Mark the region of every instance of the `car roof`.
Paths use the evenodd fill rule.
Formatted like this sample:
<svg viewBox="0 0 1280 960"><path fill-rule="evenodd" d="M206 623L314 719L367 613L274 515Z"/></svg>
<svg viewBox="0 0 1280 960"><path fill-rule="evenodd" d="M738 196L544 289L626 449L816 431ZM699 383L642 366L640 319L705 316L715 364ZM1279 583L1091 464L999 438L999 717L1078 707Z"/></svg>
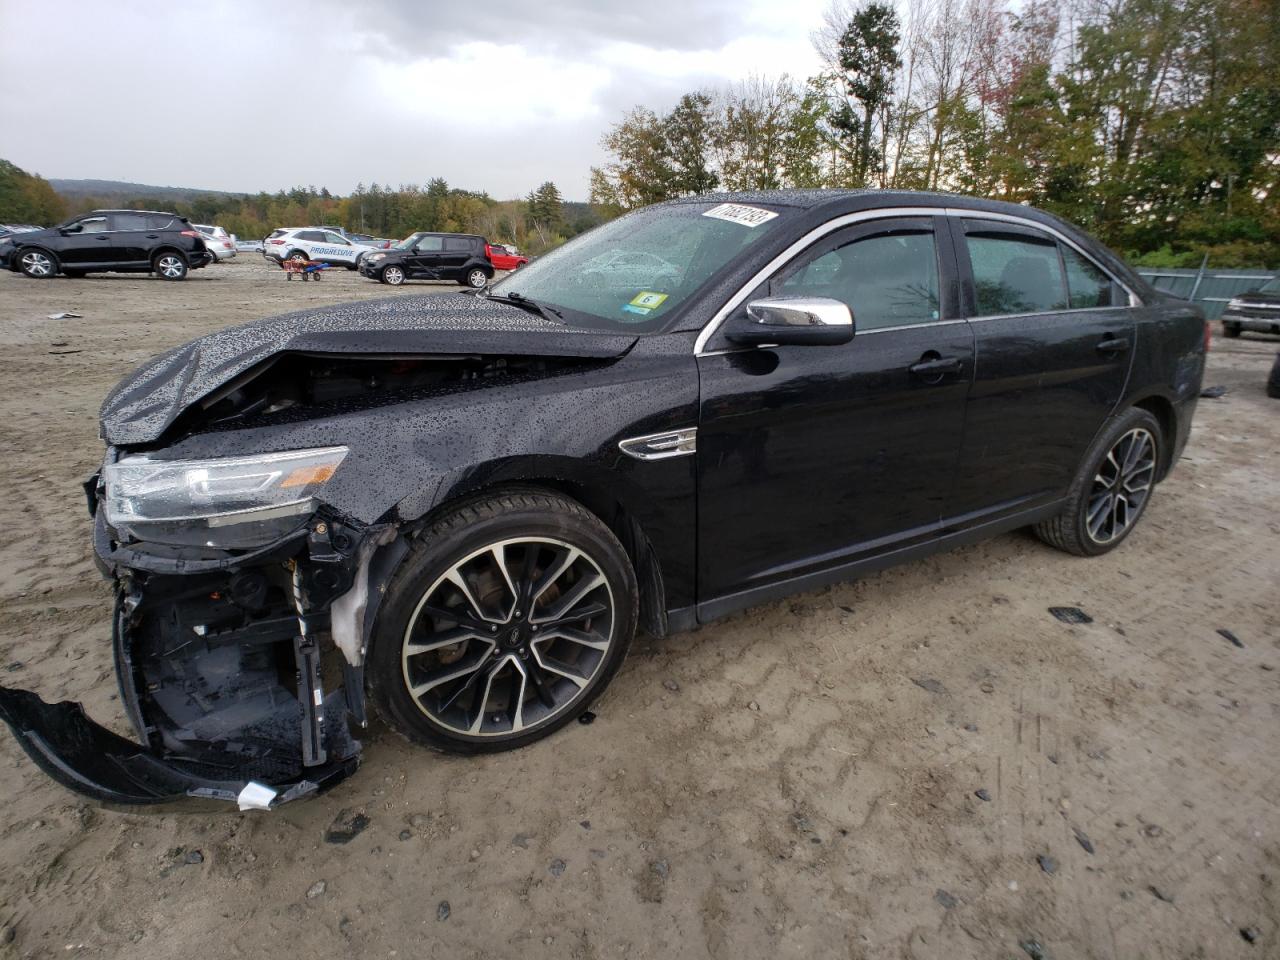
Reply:
<svg viewBox="0 0 1280 960"><path fill-rule="evenodd" d="M124 209L94 209L84 216L96 214L142 214L166 216L182 219L187 219L181 215L168 211Z"/></svg>

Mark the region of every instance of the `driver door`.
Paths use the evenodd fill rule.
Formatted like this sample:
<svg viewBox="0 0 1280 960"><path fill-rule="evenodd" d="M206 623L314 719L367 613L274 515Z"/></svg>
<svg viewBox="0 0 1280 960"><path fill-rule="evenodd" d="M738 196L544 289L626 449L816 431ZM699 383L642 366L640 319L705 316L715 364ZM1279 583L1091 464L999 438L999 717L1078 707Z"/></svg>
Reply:
<svg viewBox="0 0 1280 960"><path fill-rule="evenodd" d="M406 260L406 264L414 277L438 278L439 274L440 260L443 249L443 238L438 235L434 236L428 235L418 239Z"/></svg>
<svg viewBox="0 0 1280 960"><path fill-rule="evenodd" d="M84 218L77 222L82 229L68 233L62 238L58 255L61 262L67 265L108 264L114 262L111 226L106 216L98 215Z"/></svg>
<svg viewBox="0 0 1280 960"><path fill-rule="evenodd" d="M960 314L950 233L932 217L907 217L860 224L831 234L803 253L747 298L778 296L830 297L845 302L852 310L856 332L852 341L841 345L740 348L714 337L699 359L701 407L697 444L698 484L698 590L700 604L792 580L932 538L942 527L961 445L966 401L974 368L973 334Z"/></svg>

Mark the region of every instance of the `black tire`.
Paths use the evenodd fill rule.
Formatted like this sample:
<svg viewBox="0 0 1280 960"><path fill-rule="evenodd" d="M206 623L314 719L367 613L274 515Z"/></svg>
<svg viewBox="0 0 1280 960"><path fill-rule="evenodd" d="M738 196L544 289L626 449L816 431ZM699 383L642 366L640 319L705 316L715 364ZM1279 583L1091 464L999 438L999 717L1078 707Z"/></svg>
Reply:
<svg viewBox="0 0 1280 960"><path fill-rule="evenodd" d="M186 259L176 251L169 250L157 253L153 259L152 264L153 272L164 281L179 281L185 279L188 274L189 269Z"/></svg>
<svg viewBox="0 0 1280 960"><path fill-rule="evenodd" d="M44 280L53 278L59 271L59 264L56 257L51 253L45 250L37 248L28 248L18 251L15 255L21 272L28 278Z"/></svg>
<svg viewBox="0 0 1280 960"><path fill-rule="evenodd" d="M292 260L300 262L304 262L310 259L304 251L295 249L286 254L284 260Z"/></svg>
<svg viewBox="0 0 1280 960"><path fill-rule="evenodd" d="M1148 504L1161 468L1165 440L1159 423L1153 415L1141 408L1132 408L1111 422L1096 440L1084 458L1080 469L1069 491L1065 506L1058 515L1035 526L1036 535L1049 545L1079 556L1097 556L1112 550L1127 538L1139 521ZM1112 536L1101 539L1090 532L1089 526L1091 505L1096 506L1108 489L1102 477L1109 472L1108 457L1114 453L1117 445L1136 431L1146 431L1151 444L1149 472L1143 471L1146 475L1145 494L1136 507L1131 508L1128 498L1132 493L1122 497L1126 502L1124 526Z"/></svg>
<svg viewBox="0 0 1280 960"><path fill-rule="evenodd" d="M1222 325L1223 335L1227 338L1238 338L1241 333L1241 324L1224 322Z"/></svg>
<svg viewBox="0 0 1280 960"><path fill-rule="evenodd" d="M474 289L482 289L489 283L489 275L482 267L473 267L468 270L464 277L464 284Z"/></svg>
<svg viewBox="0 0 1280 960"><path fill-rule="evenodd" d="M383 283L394 286L402 285L405 281L406 277L404 270L399 266L392 264L384 268L379 274L379 280Z"/></svg>
<svg viewBox="0 0 1280 960"><path fill-rule="evenodd" d="M1267 383L1266 390L1267 397L1280 399L1280 353L1277 353L1276 359L1270 372Z"/></svg>
<svg viewBox="0 0 1280 960"><path fill-rule="evenodd" d="M532 488L490 494L459 505L423 529L393 579L375 623L366 668L370 698L388 724L410 741L448 752L471 755L516 749L549 735L580 716L603 691L624 660L636 628L638 591L635 575L623 547L606 525L574 500ZM607 644L594 655L588 652L572 668L578 680L571 684L562 672L545 673L544 657L563 667L558 651L566 641L528 633L520 618L535 609L554 618L565 616L552 608L558 599L567 602L570 614L582 604L608 610L574 622L584 625L578 636L586 636L594 619L607 620ZM470 583L466 596L477 600L473 607L462 601L447 609L476 611L485 621L470 620L495 635L475 634L444 648L416 654L406 650L410 636L433 640L471 630L464 623L419 612L429 599L437 610L450 590L458 599L465 595L448 578L459 570ZM419 698L409 692L413 678L431 682L431 673L465 661L476 664ZM537 582L573 552L581 554L537 591L524 594L530 609L520 611L522 584ZM576 563L586 563L597 586L576 599L567 599L585 579L574 572ZM491 548L501 549L515 592L495 576ZM488 723L489 731L469 732L427 712L433 707L442 713L453 710L475 731ZM516 720L527 708L536 720L520 727ZM505 718L490 706L495 685ZM485 611L501 619L504 606L509 617L495 628ZM603 596L605 603L586 600Z"/></svg>

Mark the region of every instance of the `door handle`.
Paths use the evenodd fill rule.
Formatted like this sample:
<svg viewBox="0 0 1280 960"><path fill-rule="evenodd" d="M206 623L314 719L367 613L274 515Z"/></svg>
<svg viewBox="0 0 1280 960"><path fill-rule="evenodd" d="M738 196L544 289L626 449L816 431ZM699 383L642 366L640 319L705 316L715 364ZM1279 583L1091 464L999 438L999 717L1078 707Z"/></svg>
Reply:
<svg viewBox="0 0 1280 960"><path fill-rule="evenodd" d="M148 234L146 235L147 239L159 239L159 235L157 234Z"/></svg>
<svg viewBox="0 0 1280 960"><path fill-rule="evenodd" d="M1106 354L1118 354L1126 352L1130 349L1130 344L1129 339L1110 337L1099 342L1096 348L1099 353Z"/></svg>
<svg viewBox="0 0 1280 960"><path fill-rule="evenodd" d="M935 357L931 359L923 359L907 368L911 374L924 377L938 377L951 373L959 373L962 368L962 361L956 357Z"/></svg>

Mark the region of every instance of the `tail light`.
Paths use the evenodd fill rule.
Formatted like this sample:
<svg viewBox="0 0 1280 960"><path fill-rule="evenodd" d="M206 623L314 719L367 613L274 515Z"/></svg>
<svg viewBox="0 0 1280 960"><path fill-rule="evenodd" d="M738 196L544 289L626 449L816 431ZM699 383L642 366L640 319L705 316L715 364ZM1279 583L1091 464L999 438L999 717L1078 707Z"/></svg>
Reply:
<svg viewBox="0 0 1280 960"><path fill-rule="evenodd" d="M180 231L180 235L188 237L196 238L200 238L201 234L197 231L191 230L184 230Z"/></svg>
<svg viewBox="0 0 1280 960"><path fill-rule="evenodd" d="M281 239L270 239L266 242L276 245L282 245L286 242Z"/></svg>
<svg viewBox="0 0 1280 960"><path fill-rule="evenodd" d="M1206 353L1209 352L1211 345L1211 338L1212 334L1211 323L1207 318L1204 323L1204 349Z"/></svg>
<svg viewBox="0 0 1280 960"><path fill-rule="evenodd" d="M486 259L492 260L492 249L490 244L486 243L485 246L485 253Z"/></svg>

